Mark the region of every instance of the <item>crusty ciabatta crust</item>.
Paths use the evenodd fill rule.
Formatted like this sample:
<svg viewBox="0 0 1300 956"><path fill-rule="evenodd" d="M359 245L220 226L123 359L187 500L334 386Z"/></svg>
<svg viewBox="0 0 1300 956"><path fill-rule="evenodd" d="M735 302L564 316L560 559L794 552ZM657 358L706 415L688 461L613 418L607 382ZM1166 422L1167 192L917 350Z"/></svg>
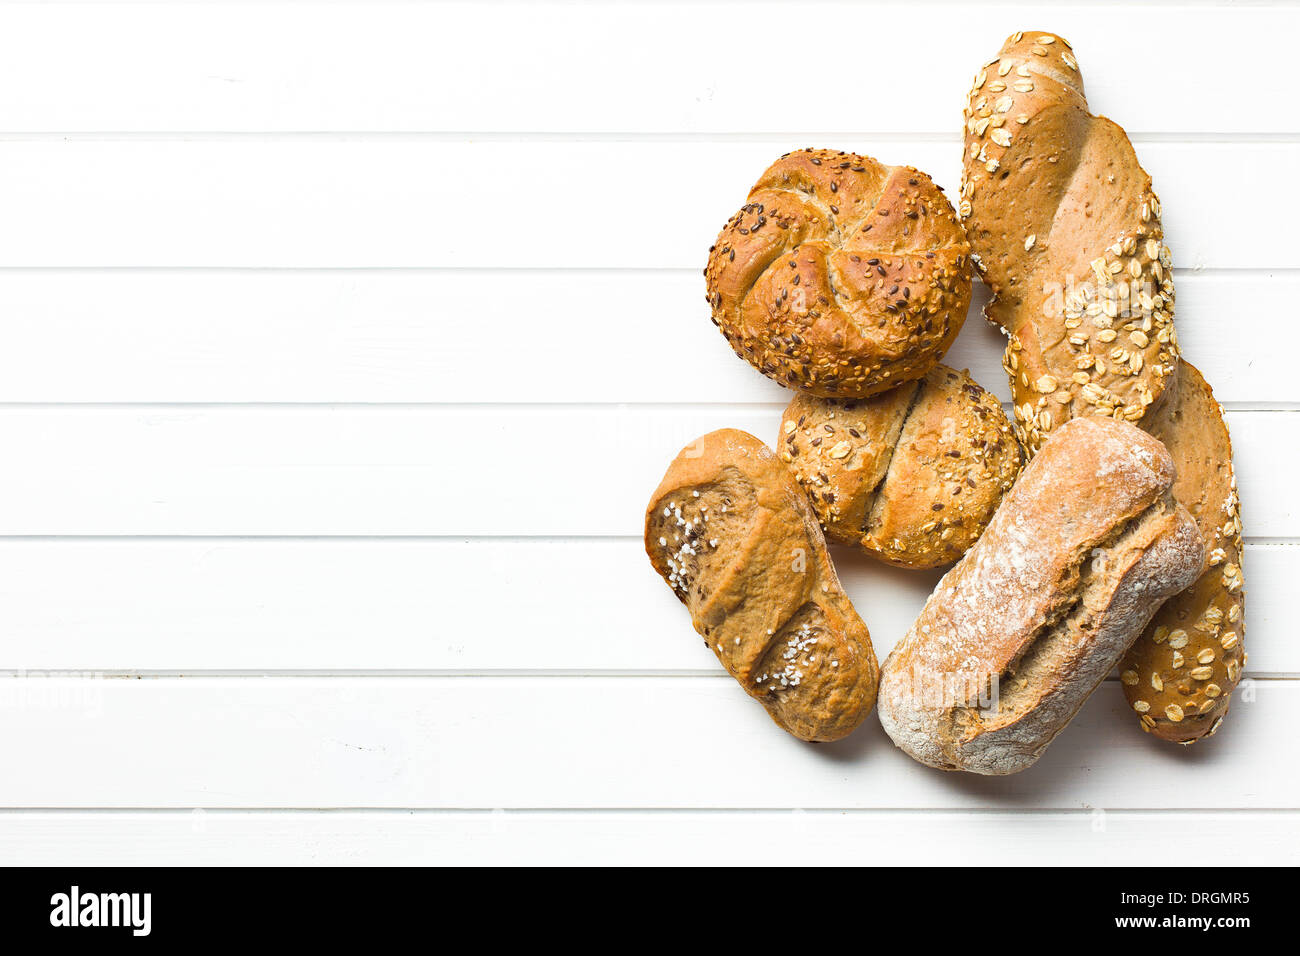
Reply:
<svg viewBox="0 0 1300 956"><path fill-rule="evenodd" d="M687 607L696 630L746 692L762 703L780 726L803 740L826 741L842 738L859 725L874 705L879 670L868 632L842 588L829 559L820 528L798 483L765 444L743 431L724 429L700 437L679 454L652 496L645 517L645 542L650 561Z"/></svg>
<svg viewBox="0 0 1300 956"><path fill-rule="evenodd" d="M799 393L785 410L778 446L782 459L791 464L830 540L856 545L883 561L903 567L932 568L957 560L975 541L1021 470L1022 452L999 402L963 372L939 364L920 380L864 400L833 400Z"/></svg>
<svg viewBox="0 0 1300 956"><path fill-rule="evenodd" d="M1159 402L1178 360L1170 252L1165 245L1157 198L1125 132L1111 120L1089 114L1079 67L1067 41L1052 33L1016 32L976 77L965 110L963 177L959 209L979 272L995 295L984 314L1010 336L1003 363L1012 383L1016 423L1031 455L1052 430L1071 417L1103 413L1135 423Z"/></svg>
<svg viewBox="0 0 1300 956"><path fill-rule="evenodd" d="M1174 466L1164 446L1141 430L1110 418L1078 418L1057 430L1002 502L981 539L940 582L911 629L883 665L878 711L884 728L899 747L929 766L988 774L1015 773L1031 765L1113 667L1165 599L1186 587L1199 574L1205 554L1194 518L1171 496Z"/></svg>
<svg viewBox="0 0 1300 956"><path fill-rule="evenodd" d="M969 247L950 203L928 176L912 168L887 166L869 157L828 150L804 150L783 156L761 176L741 210L727 223L711 250L705 274L712 317L736 353L763 373L786 386L829 397L866 397L921 376L936 363L963 325L970 298Z"/></svg>
<svg viewBox="0 0 1300 956"><path fill-rule="evenodd" d="M1121 663L1121 677L1125 693L1144 729L1165 740L1188 744L1214 733L1228 709L1230 696L1240 678L1244 663L1244 592L1242 572L1242 529L1230 440L1222 410L1199 371L1183 360L1163 406L1142 423L1166 445L1178 471L1173 494L1195 517L1206 545L1206 567L1194 584L1164 605Z"/></svg>

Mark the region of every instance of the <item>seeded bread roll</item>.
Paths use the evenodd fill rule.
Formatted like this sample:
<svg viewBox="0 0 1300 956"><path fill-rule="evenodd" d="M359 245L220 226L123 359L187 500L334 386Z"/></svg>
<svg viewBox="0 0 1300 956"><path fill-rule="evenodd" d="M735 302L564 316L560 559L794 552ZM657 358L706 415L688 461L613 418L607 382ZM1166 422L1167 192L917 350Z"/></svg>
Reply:
<svg viewBox="0 0 1300 956"><path fill-rule="evenodd" d="M979 537L1001 499L1018 476L1022 463L1022 452L998 400L974 382L966 371L957 372L941 363L919 380L864 400L835 400L798 393L784 412L779 446L782 459L791 464L830 540L857 545L887 563L909 568L930 568L957 560Z"/></svg>
<svg viewBox="0 0 1300 956"><path fill-rule="evenodd" d="M1183 360L1161 408L1143 421L1149 431L1166 445L1179 471L1172 491L1197 521L1207 549L1206 566L1194 584L1164 605L1121 663L1121 681L1130 704L1139 715L1142 728L1167 741L1189 744L1216 731L1228 709L1230 696L1245 664L1241 521L1230 439L1220 406L1198 370Z"/></svg>
<svg viewBox="0 0 1300 956"><path fill-rule="evenodd" d="M726 429L705 435L678 454L650 501L645 520L645 542L651 562L687 607L696 630L746 692L763 704L777 724L798 738L811 741L838 740L857 727L874 706L879 670L868 632L841 587L826 550L821 531L804 494L787 469L761 441L742 431Z"/></svg>
<svg viewBox="0 0 1300 956"><path fill-rule="evenodd" d="M712 317L738 355L784 386L828 397L866 397L919 377L936 364L963 325L970 298L969 247L950 204L928 176L910 167L892 167L858 154L811 149L784 155L761 176L741 210L726 224L711 252L705 274Z"/></svg>
<svg viewBox="0 0 1300 956"><path fill-rule="evenodd" d="M1072 417L1100 413L1136 423L1159 401L1179 358L1174 326L1174 284L1160 219L1160 204L1124 130L1108 119L1089 114L1077 62L1065 40L1047 32L1016 33L977 75L965 111L964 169L959 210L980 273L995 295L984 314L1010 336L1003 362L1012 384L1017 428L1031 456L1050 431Z"/></svg>
<svg viewBox="0 0 1300 956"><path fill-rule="evenodd" d="M928 766L987 774L1013 774L1032 765L1115 665L1164 600L1187 586L1199 575L1205 555L1195 520L1173 497L1174 465L1163 445L1139 429L1111 419L1092 417L1068 421L1049 439L1002 502L983 536L940 582L911 629L884 664L879 699L880 722L897 745Z"/></svg>

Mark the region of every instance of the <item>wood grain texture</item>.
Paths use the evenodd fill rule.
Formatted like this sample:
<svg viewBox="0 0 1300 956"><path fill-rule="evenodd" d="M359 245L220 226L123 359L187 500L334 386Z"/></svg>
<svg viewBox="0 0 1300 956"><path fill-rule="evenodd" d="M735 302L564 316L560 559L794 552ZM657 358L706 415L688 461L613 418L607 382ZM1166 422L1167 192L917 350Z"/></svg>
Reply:
<svg viewBox="0 0 1300 956"><path fill-rule="evenodd" d="M532 673L721 674L717 661L693 632L684 609L651 568L639 538L320 539L68 539L0 540L0 632L7 637L3 669L198 672L208 671ZM1300 643L1294 641L1288 598L1291 583L1300 578L1300 544L1248 543L1245 565L1249 587L1249 675L1300 676ZM831 549L841 582L871 631L873 644L882 659L911 625L941 573L895 569L844 548ZM491 635L483 634L483 608L494 608ZM576 579L583 581L583 599L571 600Z"/></svg>
<svg viewBox="0 0 1300 956"><path fill-rule="evenodd" d="M1158 812L1118 810L1020 813L995 809L978 813L883 811L508 811L499 809L479 811L236 811L40 812L0 813L0 842L11 865L339 865L770 865L774 858L771 842L753 838L756 833L782 833L779 861L787 865L943 865L995 856L1006 865L1054 864L1064 858L1085 865L1141 865L1188 832L1233 844L1236 865L1296 864L1300 813L1245 811Z"/></svg>
<svg viewBox="0 0 1300 956"><path fill-rule="evenodd" d="M617 141L531 138L496 140L324 135L311 137L65 138L14 139L3 144L8 175L0 180L0 207L23 228L0 231L0 260L11 266L214 267L703 268L708 248L758 176L777 156L801 144L800 140ZM1288 225L1300 217L1300 194L1283 189L1271 193L1268 216L1249 203L1220 203L1207 216L1204 170L1213 169L1222 182L1284 183L1300 162L1300 141L1210 143L1156 141L1140 145L1139 158L1154 178L1175 268L1300 268L1300 235ZM817 143L923 169L955 196L962 148L954 130L953 140L872 140L868 135ZM560 183L565 200L553 208L520 198L554 195ZM611 236L611 215L626 224ZM561 320L563 307L547 314Z"/></svg>
<svg viewBox="0 0 1300 956"><path fill-rule="evenodd" d="M137 271L133 270L0 270L0 402L369 403L562 403L787 401L788 393L735 357L710 321L699 270L329 270ZM1291 303L1300 300L1300 271L1266 275L1230 272L1178 273L1178 338L1215 386L1220 401L1256 405L1295 403L1289 361L1300 346L1300 325L1291 320ZM978 285L975 303L945 364L968 368L982 385L1009 402L1001 360L1005 339L978 314L986 298ZM573 374L559 374L538 355L562 346ZM485 329L490 330L493 377L478 373ZM1225 334L1227 323L1250 324L1251 336ZM538 315L563 314L563 334ZM689 368L667 360L671 354L690 355Z"/></svg>
<svg viewBox="0 0 1300 956"><path fill-rule="evenodd" d="M1298 682L1259 680L1238 691L1231 716L1211 742L1180 749L1135 732L1120 687L1105 684L1033 768L1009 778L974 778L927 769L896 750L873 718L844 742L805 744L777 730L763 708L738 691L730 677L302 677L203 677L138 679L0 677L0 758L8 770L0 805L9 807L462 808L789 808L1072 809L1115 806L1131 809L1286 808L1294 803L1294 766L1276 757L1293 747L1287 717L1300 702ZM76 759L51 760L76 740Z"/></svg>
<svg viewBox="0 0 1300 956"><path fill-rule="evenodd" d="M755 84L718 52L764 42L775 20L800 20L832 40L917 16L916 4L772 4L756 19L740 3L114 3L3 3L0 238L0 761L0 841L6 861L38 863L770 862L755 828L792 832L785 863L939 862L992 853L1012 862L1144 863L1193 830L1245 862L1296 863L1298 778L1285 728L1300 689L1287 602L1300 568L1300 523L1287 477L1300 463L1293 307L1300 292L1300 196L1285 187L1300 162L1300 117L1212 68L1227 49L1257 90L1289 91L1300 10L1291 4L978 4L925 3L925 69L912 45L877 44L854 63L861 90L909 89L906 109L859 98L852 84L811 99L799 85ZM1053 28L1076 45L1092 106L1127 127L1162 199L1177 278L1179 339L1231 410L1248 534L1249 678L1218 738L1187 751L1134 734L1118 685L1104 685L1036 769L1007 781L966 781L928 771L895 752L875 722L831 749L788 741L717 669L639 549L639 517L655 480L682 443L715 426L742 426L771 442L787 395L731 355L704 315L704 253L757 174L786 149L823 144L923 167L953 194L958 182L960 102L982 57L1018 26ZM938 575L895 571L836 550L839 571L883 653L906 630ZM1006 399L999 337L973 313L948 358ZM1271 186L1267 214L1206 186L1210 181ZM170 673L141 679L48 678L43 670Z"/></svg>
<svg viewBox="0 0 1300 956"><path fill-rule="evenodd" d="M684 444L719 427L739 427L771 443L776 438L782 405L544 406L456 406L159 407L0 407L0 447L23 467L0 470L0 535L635 535L655 480ZM1300 415L1293 411L1228 412L1248 536L1300 536L1300 508L1290 490L1289 468L1278 466L1300 448ZM477 449L471 465L462 455L468 447Z"/></svg>
<svg viewBox="0 0 1300 956"><path fill-rule="evenodd" d="M776 122L799 134L848 128L892 132L947 132L980 59L1016 28L1050 28L1071 39L1080 56L1092 102L1134 132L1300 132L1295 115L1276 109L1268 96L1245 96L1204 66L1228 50L1248 52L1251 81L1261 90L1289 86L1290 42L1300 23L1293 7L1179 6L1176 16L1162 3L1125 4L1122 21L1096 13L1096 4L925 4L924 68L912 43L868 42L853 64L853 87L865 91L893 89L903 77L910 87L905 110L860 97L860 108L847 111L840 96L808 97L798 84L766 84L756 93L749 71L733 69L722 51L763 47L783 14L753 17L735 3L369 3L147 4L112 2L69 15L65 5L7 5L6 27L17 38L0 61L0 87L23 92L0 103L0 130L278 131L363 130L670 132L716 133L769 131ZM909 20L917 4L799 3L798 22L824 41L879 36L880 24Z"/></svg>

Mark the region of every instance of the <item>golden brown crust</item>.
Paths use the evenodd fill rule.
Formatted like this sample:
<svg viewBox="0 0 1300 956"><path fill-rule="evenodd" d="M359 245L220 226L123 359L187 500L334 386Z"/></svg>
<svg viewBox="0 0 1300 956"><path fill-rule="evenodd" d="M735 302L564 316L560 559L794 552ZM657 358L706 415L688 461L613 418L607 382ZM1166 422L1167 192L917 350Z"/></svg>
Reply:
<svg viewBox="0 0 1300 956"><path fill-rule="evenodd" d="M857 545L866 533L877 493L888 472L899 437L921 383L910 382L882 394L859 400L826 399L799 392L784 411L777 448L803 487L829 540Z"/></svg>
<svg viewBox="0 0 1300 956"><path fill-rule="evenodd" d="M885 662L879 696L881 722L895 743L917 759L932 766L992 774L1015 773L1033 763L1115 665L1163 601L1193 581L1205 559L1202 541L1193 517L1172 497L1173 465L1163 445L1132 425L1100 418L1083 418L1066 423L1050 438L1003 501L982 538L940 582L911 629Z"/></svg>
<svg viewBox="0 0 1300 956"><path fill-rule="evenodd" d="M959 209L977 268L995 295L984 314L1010 336L1003 363L1012 384L1016 425L1030 455L1054 427L1078 415L1103 414L1137 423L1159 401L1178 359L1170 253L1163 240L1159 203L1124 131L1112 121L1089 114L1077 62L1065 40L1047 32L1013 34L996 58L977 74L965 111L963 178Z"/></svg>
<svg viewBox="0 0 1300 956"><path fill-rule="evenodd" d="M782 459L791 464L830 540L857 545L882 560L902 567L930 568L957 560L977 539L1022 467L1022 452L997 399L977 384L966 373L939 364L920 380L863 400L824 399L800 393L784 412L779 445Z"/></svg>
<svg viewBox="0 0 1300 956"><path fill-rule="evenodd" d="M703 436L678 454L650 501L645 520L646 549L653 565L687 607L696 630L746 692L763 704L779 725L802 740L838 740L857 727L874 706L879 671L868 631L843 591L828 556L819 526L803 493L787 469L761 441L742 431L725 429Z"/></svg>
<svg viewBox="0 0 1300 956"><path fill-rule="evenodd" d="M1197 521L1206 546L1206 565L1193 586L1167 601L1121 663L1121 679L1128 702L1140 716L1142 729L1171 742L1190 743L1215 732L1228 709L1230 696L1240 678L1245 661L1241 523L1230 439L1221 409L1198 369L1183 361L1162 407L1143 422L1150 433L1165 444L1179 472L1172 491Z"/></svg>
<svg viewBox="0 0 1300 956"><path fill-rule="evenodd" d="M765 172L749 194L747 204L727 223L711 250L705 274L713 319L738 355L781 384L827 397L866 397L921 376L939 360L963 324L970 299L969 247L950 203L928 176L910 167L889 167L863 155L825 150L805 150L785 155Z"/></svg>

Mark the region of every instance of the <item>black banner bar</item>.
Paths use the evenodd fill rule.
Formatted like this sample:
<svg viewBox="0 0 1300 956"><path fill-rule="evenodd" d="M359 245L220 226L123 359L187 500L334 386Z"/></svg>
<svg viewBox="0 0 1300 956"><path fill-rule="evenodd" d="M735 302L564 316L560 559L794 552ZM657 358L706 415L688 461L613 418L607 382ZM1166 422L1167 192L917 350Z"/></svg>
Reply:
<svg viewBox="0 0 1300 956"><path fill-rule="evenodd" d="M928 947L982 946L1011 933L1041 932L1056 940L1141 939L1144 946L1166 938L1188 943L1192 934L1220 945L1243 941L1254 931L1286 932L1292 919L1283 913L1287 870L1199 868L1193 876L1183 869L1016 869L976 864L950 869L787 870L775 867L726 874L593 872L577 869L538 874L530 869L441 872L413 869L0 869L0 913L8 941L52 942L71 936L79 942L148 945L153 941L220 943L286 935L298 943L383 942L473 925L497 938L513 930L563 940L582 936L611 916L624 920L637 937L682 941L663 933L679 927L697 936L701 922L718 928L743 926L778 940L805 920L819 925L818 935L836 929Z"/></svg>

